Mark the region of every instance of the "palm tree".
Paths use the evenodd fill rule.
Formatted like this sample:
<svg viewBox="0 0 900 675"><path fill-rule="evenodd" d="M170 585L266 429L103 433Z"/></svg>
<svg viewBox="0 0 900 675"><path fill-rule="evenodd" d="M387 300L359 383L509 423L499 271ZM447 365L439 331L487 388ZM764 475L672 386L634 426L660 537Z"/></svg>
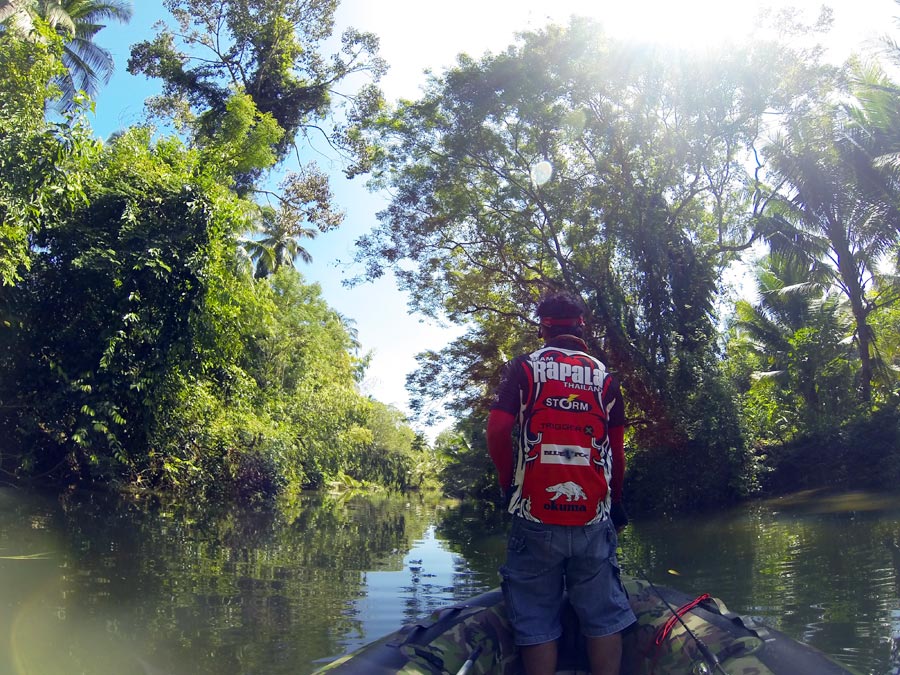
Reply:
<svg viewBox="0 0 900 675"><path fill-rule="evenodd" d="M870 294L879 279L878 265L882 257L897 241L897 210L884 191L876 189L872 173L872 159L862 152L858 144L850 142L841 110L833 110L817 119L809 117L801 120L767 149L778 176L786 180L791 192L772 203L777 211L771 222L776 225L765 235L772 250L799 257L822 267L829 275L831 281L847 299L854 321L854 339L860 359L859 384L860 400L870 403L872 381L875 374L875 337L868 319L874 308Z"/></svg>
<svg viewBox="0 0 900 675"><path fill-rule="evenodd" d="M114 61L112 55L93 41L97 33L105 27L105 22L111 20L127 23L132 17L132 5L125 0L0 0L0 22L15 16L20 26L31 26L35 18L40 18L61 36L64 45L62 59L67 71L58 82L62 91L62 108L67 109L72 107L76 95L80 90L93 98L98 93L100 86L108 81L114 69Z"/></svg>
<svg viewBox="0 0 900 675"><path fill-rule="evenodd" d="M312 239L317 236L319 230L300 226L300 215L293 210L282 207L276 209L270 206L261 206L259 210L260 220L256 231L264 236L260 238L243 240L244 245L256 265L255 278L264 278L271 275L280 267L293 265L298 257L308 264L312 261L311 255L298 241L304 238Z"/></svg>
<svg viewBox="0 0 900 675"><path fill-rule="evenodd" d="M351 351L358 352L362 345L359 339L359 332L356 326L356 320L336 311L334 313L335 317L341 325L346 333L348 338Z"/></svg>
<svg viewBox="0 0 900 675"><path fill-rule="evenodd" d="M0 28L5 29L8 20L12 19L16 24L20 30L26 31L30 29L31 25L29 9L32 3L28 0L0 0Z"/></svg>
<svg viewBox="0 0 900 675"><path fill-rule="evenodd" d="M857 173L865 177L865 183L873 193L887 203L900 204L900 85L890 80L879 66L871 65L867 67L860 66L855 70L854 91L856 105L847 107L849 122L846 129L847 144L855 149ZM870 300L874 311L888 308L900 302L900 275L887 273L876 279L875 290ZM894 211L893 232L889 227L884 234L884 247L893 249L895 271L900 269L900 216ZM900 45L892 42L890 55L895 65L900 65Z"/></svg>
<svg viewBox="0 0 900 675"><path fill-rule="evenodd" d="M827 277L820 266L809 267L801 258L771 253L761 260L756 269L756 283L759 299L756 304L741 299L736 305L736 346L752 353L763 369L753 373L754 379L772 379L780 381L787 391L794 391L800 395L802 417L809 430L828 422L827 415L834 407L831 401L824 400L834 389L829 383L834 371L833 360L846 358L846 348L840 343L847 326L840 306L835 297L826 295ZM806 348L811 343L816 344L814 349Z"/></svg>

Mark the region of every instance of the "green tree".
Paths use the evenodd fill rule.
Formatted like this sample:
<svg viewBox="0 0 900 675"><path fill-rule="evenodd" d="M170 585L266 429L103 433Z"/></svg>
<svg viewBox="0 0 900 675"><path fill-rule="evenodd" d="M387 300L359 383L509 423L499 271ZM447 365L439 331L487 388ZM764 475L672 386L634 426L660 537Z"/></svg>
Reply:
<svg viewBox="0 0 900 675"><path fill-rule="evenodd" d="M270 299L271 308L241 322L246 348L245 370L256 381L268 415L291 434L291 446L283 451L282 465L296 484L315 488L332 479L348 475L353 481L375 483L404 489L423 481L410 477L424 456L413 448L414 434L398 410L360 395L357 383L365 366L355 354L358 344L348 325L348 319L327 306L317 285L304 283L300 274L291 267L284 266L268 278L255 282L256 291Z"/></svg>
<svg viewBox="0 0 900 675"><path fill-rule="evenodd" d="M798 256L827 272L831 282L845 297L854 321L853 337L859 357L858 389L860 400L868 405L872 398L872 383L879 371L876 343L869 316L883 301L894 302L897 296L892 290L886 298L879 292L890 287L881 281L879 265L886 253L897 246L899 232L896 223L900 213L884 179L874 164L872 152L847 135L848 120L843 106L831 105L816 113L792 119L785 130L765 151L782 184L778 195L769 201L770 231L765 235L772 250ZM865 119L865 112L858 111L856 120Z"/></svg>
<svg viewBox="0 0 900 675"><path fill-rule="evenodd" d="M109 20L126 23L132 18L131 4L123 0L1 0L0 5L0 22L13 16L20 26L32 25L35 18L45 21L63 40L62 61L66 69L57 79L62 91L62 103L65 109L72 109L77 93L82 90L91 98L95 97L101 86L108 81L114 69L114 63L111 53L93 41Z"/></svg>
<svg viewBox="0 0 900 675"><path fill-rule="evenodd" d="M719 267L748 242L746 196L755 186L744 161L756 140L763 112L792 105L794 92L775 77L781 67L797 72L784 51L757 49L697 61L696 56L643 49L612 41L591 23L575 22L567 29L555 27L527 35L503 53L477 60L462 55L455 68L431 80L421 100L403 102L378 126L385 149L379 184L392 187L395 197L381 216L382 226L360 240L360 256L371 278L393 269L416 310L474 326L468 335L441 353L423 355L420 381L441 381L440 393L459 391L470 411L475 398L486 399L503 363L519 349L535 342L533 308L544 289L565 287L584 297L590 310L592 342L624 381L628 397L645 421L639 432L654 444L685 443L688 395L716 377L712 312Z"/></svg>
<svg viewBox="0 0 900 675"><path fill-rule="evenodd" d="M151 444L155 405L161 406L176 373L189 378L202 372L205 349L195 320L204 303L207 285L203 280L222 257L221 223L212 215L210 194L201 190L199 184L169 162L182 158L178 143L166 142L152 148L148 131L123 134L92 167L85 186L87 200L80 207L47 222L35 236L34 268L13 293L13 308L22 321L17 337L14 377L22 386L5 390L4 399L19 411L18 435L35 469L46 470L64 461L71 473L107 476L134 469Z"/></svg>
<svg viewBox="0 0 900 675"><path fill-rule="evenodd" d="M10 285L21 279L21 274L30 264L29 236L38 228L42 216L58 202L51 197L60 193L67 174L71 174L72 189L64 192L74 196L78 191L80 175L69 162L67 148L84 147L66 143L71 136L64 128L50 126L45 123L43 113L47 100L55 94L49 83L60 71L58 40L47 33L48 40L24 40L15 28L0 32L0 279L4 285ZM48 155L55 158L54 162L41 161Z"/></svg>
<svg viewBox="0 0 900 675"><path fill-rule="evenodd" d="M879 307L871 316L873 328L879 337L878 346L881 362L884 363L891 377L884 378L883 388L878 397L887 404L900 405L900 303L892 303Z"/></svg>
<svg viewBox="0 0 900 675"><path fill-rule="evenodd" d="M301 132L321 132L320 124L336 106L335 97L346 98L349 105L344 122L323 133L329 141L352 156L351 174L368 166L370 149L360 143L355 125L380 105L380 94L374 86L387 67L377 55L378 41L374 35L347 29L342 36L340 52L328 59L320 51L320 45L333 31L337 0L316 0L300 3L286 3L279 0L242 0L224 3L214 0L165 0L164 4L178 21L177 31L165 26L154 39L134 45L128 67L131 73L162 79L163 93L151 102L151 108L160 114L192 125L199 138L214 132L231 94L237 90L250 96L261 113L271 115L285 133L274 146L279 158L284 158ZM368 75L373 82L352 95L337 94L334 87L358 74Z"/></svg>
<svg viewBox="0 0 900 675"><path fill-rule="evenodd" d="M754 437L785 438L798 433L809 433L838 428L855 410L854 400L848 398L853 357L844 343L849 326L844 309L835 296L825 296L827 276L807 266L807 261L771 253L760 262L756 271L758 303L742 300L737 303L732 338L728 346L734 360L736 350L752 354L750 377L741 388L745 396L745 418L753 420Z"/></svg>
<svg viewBox="0 0 900 675"><path fill-rule="evenodd" d="M273 207L260 207L260 222L257 232L261 234L261 238L245 240L244 244L256 266L255 275L260 278L269 276L282 266L292 266L298 257L308 264L313 258L299 242L299 238L314 238L317 234L317 229L298 227L289 223L283 212L276 211Z"/></svg>
<svg viewBox="0 0 900 675"><path fill-rule="evenodd" d="M298 257L307 264L312 263L312 257L300 243L300 239L311 239L338 226L343 219L344 213L332 209L332 196L326 176L313 165L308 165L299 172L290 174L281 185L281 192L270 194L278 203L278 208L267 205L259 208L259 219L253 237L244 240L244 245L256 265L255 276L262 278L270 275L283 266L292 266Z"/></svg>
<svg viewBox="0 0 900 675"><path fill-rule="evenodd" d="M165 0L179 27L162 27L154 39L133 46L128 71L162 80L163 94L148 101L150 111L189 131L192 147L205 148L213 163L222 163L216 152L222 132L227 134L232 102L246 98L259 118L254 124L271 121L282 131L276 136L269 135L268 147L255 143L256 152L269 152L270 162L229 163L230 180L241 197L254 193L264 201L244 242L260 278L300 258L310 261L301 241L338 226L344 215L334 208L327 178L312 162L286 177L276 192L260 188L261 176L295 149L298 157L322 139L344 160L348 177L369 169L375 150L360 133L359 127L383 105L376 84L387 66L377 54L377 37L350 29L344 32L338 54L322 54L322 43L333 34L336 0L288 3L277 0L244 0L224 3L213 0ZM237 156L247 157L246 149Z"/></svg>
<svg viewBox="0 0 900 675"><path fill-rule="evenodd" d="M466 420L458 427L441 432L435 439L434 451L441 460L440 479L446 494L458 498L478 498L500 502L501 494L494 467L484 447L483 434L471 424L471 420Z"/></svg>
<svg viewBox="0 0 900 675"><path fill-rule="evenodd" d="M366 430L366 434L357 433L358 444L348 459L346 471L351 477L359 481L370 481L400 489L406 489L422 482L425 476L415 475L415 468L424 457L423 450L413 451L414 432L407 425L405 415L396 408L371 399L366 406L362 429Z"/></svg>
<svg viewBox="0 0 900 675"><path fill-rule="evenodd" d="M856 150L853 157L866 186L876 198L895 205L900 204L900 106L898 100L900 85L890 79L876 64L868 68L857 67L853 81L856 104L845 106L850 118L845 134ZM895 224L893 242L889 244L867 298L877 339L875 345L879 358L875 359L876 373L875 384L888 392L896 390L898 378L895 346L897 338L896 321L884 323L883 318L895 314L900 297L900 230ZM889 55L895 63L900 59L900 47L891 41Z"/></svg>

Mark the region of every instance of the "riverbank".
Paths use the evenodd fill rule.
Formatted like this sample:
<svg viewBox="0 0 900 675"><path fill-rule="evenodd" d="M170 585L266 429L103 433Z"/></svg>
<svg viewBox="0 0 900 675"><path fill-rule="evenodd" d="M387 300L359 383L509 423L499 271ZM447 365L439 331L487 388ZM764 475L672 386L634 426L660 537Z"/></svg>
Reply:
<svg viewBox="0 0 900 675"><path fill-rule="evenodd" d="M634 513L675 513L710 510L752 499L772 498L802 490L863 491L896 492L900 483L900 409L888 407L844 425L795 438L781 443L749 441L747 449L727 448L717 455L710 456L706 447L659 448L629 451L625 485L626 503Z"/></svg>

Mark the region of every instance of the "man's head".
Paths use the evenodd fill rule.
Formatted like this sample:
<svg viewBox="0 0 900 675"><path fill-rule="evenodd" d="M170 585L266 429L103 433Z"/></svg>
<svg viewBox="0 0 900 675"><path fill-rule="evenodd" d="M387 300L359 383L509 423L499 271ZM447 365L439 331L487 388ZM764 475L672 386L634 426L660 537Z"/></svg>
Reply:
<svg viewBox="0 0 900 675"><path fill-rule="evenodd" d="M550 338L564 334L573 335L580 338L584 338L584 306L580 298L566 291L562 291L546 295L539 304L537 310L543 337Z"/></svg>

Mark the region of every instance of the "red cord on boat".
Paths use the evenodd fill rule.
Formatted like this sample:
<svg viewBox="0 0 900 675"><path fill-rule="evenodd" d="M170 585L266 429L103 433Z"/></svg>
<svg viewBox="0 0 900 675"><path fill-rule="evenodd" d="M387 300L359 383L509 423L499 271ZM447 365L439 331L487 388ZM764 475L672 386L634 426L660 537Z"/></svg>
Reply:
<svg viewBox="0 0 900 675"><path fill-rule="evenodd" d="M670 617L664 626L658 631L655 642L658 648L670 634L674 626L682 616L703 602L711 597L708 593L704 593L693 600L677 609L674 616Z"/></svg>

